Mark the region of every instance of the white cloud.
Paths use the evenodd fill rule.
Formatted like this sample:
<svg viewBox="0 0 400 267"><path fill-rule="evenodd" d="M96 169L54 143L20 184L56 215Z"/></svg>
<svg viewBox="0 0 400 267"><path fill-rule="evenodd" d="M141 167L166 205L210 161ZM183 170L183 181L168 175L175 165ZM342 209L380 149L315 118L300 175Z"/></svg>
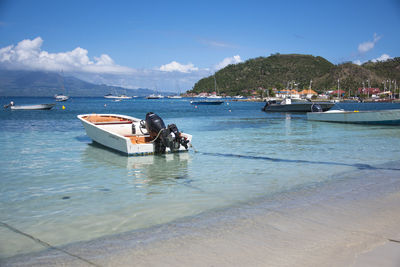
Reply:
<svg viewBox="0 0 400 267"><path fill-rule="evenodd" d="M387 61L389 59L391 59L390 55L386 54L382 54L380 57L373 59L372 59L369 61L375 62L382 61L380 62ZM358 65L362 65L364 63L368 61L362 61L358 59L356 60L354 60L353 63Z"/></svg>
<svg viewBox="0 0 400 267"><path fill-rule="evenodd" d="M242 62L243 62L240 57L239 55L236 55L232 57L228 57L224 59L216 65L215 65L214 69L217 70L221 69L231 64L236 64Z"/></svg>
<svg viewBox="0 0 400 267"><path fill-rule="evenodd" d="M38 37L32 40L28 39L19 42L16 46L12 45L0 49L0 66L9 69L41 70L46 71L60 71L61 69L67 72L109 73L131 73L135 71L134 69L117 65L113 61L108 55L104 54L91 60L88 56L88 50L78 47L71 51L56 53L50 53L46 51L42 51L41 48L43 41L41 37Z"/></svg>
<svg viewBox="0 0 400 267"><path fill-rule="evenodd" d="M145 88L156 89L162 91L179 91L183 92L192 88L197 81L205 77L210 75L210 71L214 71L216 69L206 68L198 68L193 63L183 64L175 61L152 69L138 69L117 65L109 55L105 54L91 58L90 59L88 50L78 47L70 51L66 51L55 53L51 53L41 49L44 41L40 36L36 38L24 40L15 45L0 48L0 68L18 70L52 71L59 72L63 69L64 75L73 76L92 83L113 85L128 88ZM234 64L242 61L239 55L226 58L214 67L222 68L230 64Z"/></svg>
<svg viewBox="0 0 400 267"><path fill-rule="evenodd" d="M381 39L381 36L379 36L375 33L374 32L373 40L371 41L364 42L360 44L359 43L358 49L359 53L365 53L374 48L375 44Z"/></svg>
<svg viewBox="0 0 400 267"><path fill-rule="evenodd" d="M373 62L382 61L387 61L387 60L392 58L387 54L382 54L381 56L375 59L370 60Z"/></svg>
<svg viewBox="0 0 400 267"><path fill-rule="evenodd" d="M171 61L173 62L160 66L159 70L167 72L177 72L188 73L199 70L200 69L196 67L191 63L190 63L186 65L181 64L175 61Z"/></svg>

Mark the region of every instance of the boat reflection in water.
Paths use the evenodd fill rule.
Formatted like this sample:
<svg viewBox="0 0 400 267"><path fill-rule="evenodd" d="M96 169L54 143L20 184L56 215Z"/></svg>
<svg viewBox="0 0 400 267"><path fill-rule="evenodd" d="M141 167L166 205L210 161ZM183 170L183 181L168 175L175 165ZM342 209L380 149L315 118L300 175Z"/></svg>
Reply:
<svg viewBox="0 0 400 267"><path fill-rule="evenodd" d="M127 157L121 154L105 148L97 143L93 143L88 145L82 155L82 161L91 168L101 168L112 169L107 171L125 170L127 176L135 176L135 184L151 185L164 184L168 181L176 183L176 179L188 179L188 166L191 156L189 152L185 153L173 153L158 155L143 156Z"/></svg>

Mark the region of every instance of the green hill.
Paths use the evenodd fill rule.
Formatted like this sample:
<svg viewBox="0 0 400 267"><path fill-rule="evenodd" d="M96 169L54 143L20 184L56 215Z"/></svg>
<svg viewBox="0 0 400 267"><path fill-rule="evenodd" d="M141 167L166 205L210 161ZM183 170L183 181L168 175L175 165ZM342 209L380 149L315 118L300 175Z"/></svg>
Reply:
<svg viewBox="0 0 400 267"><path fill-rule="evenodd" d="M400 63L399 58L377 63L370 62L366 63L361 66L350 63L346 63L335 65L323 58L318 56L293 54L285 55L275 54L268 57L261 57L248 60L245 62L228 66L216 72L215 76L220 94L233 95L244 94L244 92L254 90L260 87L265 88L274 88L281 89L286 88L288 83L294 81L299 89L303 89L308 88L311 80L313 81L312 88L316 91L321 92L337 88L337 80L340 79L340 89L354 92L357 88L362 87L362 82L370 81L371 87L382 87L382 81L386 79L399 79L400 75ZM209 76L198 81L189 93L211 92L214 91L214 76Z"/></svg>

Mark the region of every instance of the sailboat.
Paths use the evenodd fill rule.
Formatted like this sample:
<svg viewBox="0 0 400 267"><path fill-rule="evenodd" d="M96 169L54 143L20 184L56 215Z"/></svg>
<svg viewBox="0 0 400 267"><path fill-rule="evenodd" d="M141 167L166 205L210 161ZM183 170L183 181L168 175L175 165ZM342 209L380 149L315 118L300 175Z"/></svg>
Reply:
<svg viewBox="0 0 400 267"><path fill-rule="evenodd" d="M169 99L180 99L183 97L179 95L171 95L173 96L168 96Z"/></svg>
<svg viewBox="0 0 400 267"><path fill-rule="evenodd" d="M65 95L64 78L63 71L62 74L62 79L61 86L63 93L60 94L56 94L54 97L57 102L61 102L66 101L69 99L69 96Z"/></svg>
<svg viewBox="0 0 400 267"><path fill-rule="evenodd" d="M219 105L223 103L225 102L222 100L205 100L193 101L193 100L189 102L193 105ZM207 97L209 98L221 98L223 97L219 96L218 90L216 82L215 73L214 75L214 88L217 93L218 94Z"/></svg>
<svg viewBox="0 0 400 267"><path fill-rule="evenodd" d="M147 95L146 99L161 99L165 97L160 94L152 94L148 96Z"/></svg>
<svg viewBox="0 0 400 267"><path fill-rule="evenodd" d="M104 96L104 98L109 99L119 100L126 99L132 99L132 97L125 95L127 94L123 94L117 95L116 92L115 87L114 90L115 94L114 95L110 93Z"/></svg>
<svg viewBox="0 0 400 267"><path fill-rule="evenodd" d="M167 96L167 98L172 99L180 99L182 98L180 88L179 90L179 85L177 81L176 84L179 91L179 93L174 95L171 95Z"/></svg>

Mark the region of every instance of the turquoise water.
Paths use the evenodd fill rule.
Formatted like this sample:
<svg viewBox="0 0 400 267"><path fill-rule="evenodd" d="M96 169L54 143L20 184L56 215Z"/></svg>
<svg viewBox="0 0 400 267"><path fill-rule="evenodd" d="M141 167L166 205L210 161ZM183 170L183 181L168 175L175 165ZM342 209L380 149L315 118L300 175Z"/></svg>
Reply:
<svg viewBox="0 0 400 267"><path fill-rule="evenodd" d="M190 99L174 100L152 100L138 99L116 102L100 98L74 98L48 111L0 111L0 223L0 259L21 254L43 250L44 246L12 230L7 225L55 246L90 240L100 237L149 227L207 211L233 206L262 197L307 186L313 186L334 179L344 173L369 169L400 160L400 126L349 125L319 122L307 122L305 114L267 113L260 111L264 103L229 102L220 106L194 106L189 103ZM153 111L162 117L166 123L175 123L180 130L193 135L193 144L197 152L141 157L127 157L93 144L86 134L76 115L88 113L118 113L143 118L148 111ZM340 104L339 108L364 110L377 109L400 108L399 104ZM36 103L50 103L53 99L37 98L13 98L15 104ZM1 105L8 103L11 98L1 98Z"/></svg>

